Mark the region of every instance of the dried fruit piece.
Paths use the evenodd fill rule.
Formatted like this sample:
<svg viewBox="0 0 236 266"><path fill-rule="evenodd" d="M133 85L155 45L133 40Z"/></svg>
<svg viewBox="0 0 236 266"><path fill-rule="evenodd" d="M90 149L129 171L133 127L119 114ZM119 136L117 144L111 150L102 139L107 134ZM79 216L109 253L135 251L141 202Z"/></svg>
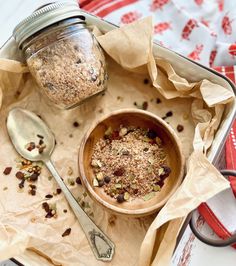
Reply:
<svg viewBox="0 0 236 266"><path fill-rule="evenodd" d="M71 231L71 228L67 228L62 235L62 237L64 237L70 235Z"/></svg>
<svg viewBox="0 0 236 266"><path fill-rule="evenodd" d="M154 184L153 189L155 192L160 191L161 187L159 185L155 185Z"/></svg>
<svg viewBox="0 0 236 266"><path fill-rule="evenodd" d="M24 179L24 173L20 171L18 171L15 176L19 179Z"/></svg>
<svg viewBox="0 0 236 266"><path fill-rule="evenodd" d="M39 175L35 173L34 173L31 175L30 176L28 180L31 181L37 181L38 179L38 177Z"/></svg>
<svg viewBox="0 0 236 266"><path fill-rule="evenodd" d="M18 185L20 189L24 188L24 184L25 180L23 178L22 180Z"/></svg>
<svg viewBox="0 0 236 266"><path fill-rule="evenodd" d="M157 136L157 134L154 130L150 129L149 129L147 133L147 137L150 139L155 139Z"/></svg>
<svg viewBox="0 0 236 266"><path fill-rule="evenodd" d="M3 174L8 175L11 173L12 167L6 167L4 171L3 170Z"/></svg>
<svg viewBox="0 0 236 266"><path fill-rule="evenodd" d="M149 109L148 108L148 102L146 101L144 101L142 105L142 109L145 110Z"/></svg>
<svg viewBox="0 0 236 266"><path fill-rule="evenodd" d="M120 176L124 175L125 171L126 170L122 167L121 167L117 169L116 169L113 174L116 176Z"/></svg>
<svg viewBox="0 0 236 266"><path fill-rule="evenodd" d="M47 202L43 202L42 204L42 208L47 212L51 211L50 210L49 204Z"/></svg>
<svg viewBox="0 0 236 266"><path fill-rule="evenodd" d="M119 194L117 197L117 202L120 203L124 202L125 201L124 196L124 194Z"/></svg>
<svg viewBox="0 0 236 266"><path fill-rule="evenodd" d="M111 179L109 176L105 176L104 180L107 184L108 183L112 180Z"/></svg>
<svg viewBox="0 0 236 266"><path fill-rule="evenodd" d="M80 185L82 184L81 181L80 177L77 177L76 179L76 183Z"/></svg>
<svg viewBox="0 0 236 266"><path fill-rule="evenodd" d="M99 180L98 183L99 187L102 187L104 184L104 180Z"/></svg>

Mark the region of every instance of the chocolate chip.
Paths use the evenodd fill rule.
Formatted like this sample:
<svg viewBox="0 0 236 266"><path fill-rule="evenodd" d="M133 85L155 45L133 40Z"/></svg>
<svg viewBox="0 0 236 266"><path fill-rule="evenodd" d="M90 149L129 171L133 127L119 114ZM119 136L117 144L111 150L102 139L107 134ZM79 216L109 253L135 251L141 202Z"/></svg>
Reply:
<svg viewBox="0 0 236 266"><path fill-rule="evenodd" d="M125 173L125 169L122 167L118 168L117 170L115 170L113 174L116 176L121 176Z"/></svg>
<svg viewBox="0 0 236 266"><path fill-rule="evenodd" d="M11 173L12 167L6 167L4 171L3 170L3 174L8 175Z"/></svg>
<svg viewBox="0 0 236 266"><path fill-rule="evenodd" d="M80 177L77 177L76 179L76 183L80 185L82 184L81 181Z"/></svg>
<svg viewBox="0 0 236 266"><path fill-rule="evenodd" d="M24 179L24 173L23 173L19 171L18 171L15 176L19 179Z"/></svg>
<svg viewBox="0 0 236 266"><path fill-rule="evenodd" d="M144 101L142 105L142 109L145 110L147 110L148 106L148 102L146 101Z"/></svg>
<svg viewBox="0 0 236 266"><path fill-rule="evenodd" d="M74 127L79 127L79 124L76 120L73 124Z"/></svg>
<svg viewBox="0 0 236 266"><path fill-rule="evenodd" d="M108 183L112 180L111 179L109 176L105 176L104 180L107 184Z"/></svg>
<svg viewBox="0 0 236 266"><path fill-rule="evenodd" d="M125 201L124 196L124 194L119 194L117 197L117 202L120 203L124 202Z"/></svg>
<svg viewBox="0 0 236 266"><path fill-rule="evenodd" d="M71 228L67 228L63 234L62 233L62 237L64 237L70 235L71 231Z"/></svg>
<svg viewBox="0 0 236 266"><path fill-rule="evenodd" d="M57 194L59 194L63 191L59 188L56 189Z"/></svg>
<svg viewBox="0 0 236 266"><path fill-rule="evenodd" d="M178 125L177 127L177 131L180 132L181 132L185 129L184 128L182 125Z"/></svg>
<svg viewBox="0 0 236 266"><path fill-rule="evenodd" d="M39 141L39 145L42 145L44 142L41 138Z"/></svg>
<svg viewBox="0 0 236 266"><path fill-rule="evenodd" d="M143 82L144 84L148 84L149 83L149 79L147 78L145 78Z"/></svg>
<svg viewBox="0 0 236 266"><path fill-rule="evenodd" d="M161 99L160 98L156 98L156 102L157 104L161 103Z"/></svg>
<svg viewBox="0 0 236 266"><path fill-rule="evenodd" d="M44 197L49 199L53 197L53 195L49 194L48 194Z"/></svg>
<svg viewBox="0 0 236 266"><path fill-rule="evenodd" d="M148 138L153 139L157 137L157 134L154 130L150 129L149 131L148 129L147 136Z"/></svg>

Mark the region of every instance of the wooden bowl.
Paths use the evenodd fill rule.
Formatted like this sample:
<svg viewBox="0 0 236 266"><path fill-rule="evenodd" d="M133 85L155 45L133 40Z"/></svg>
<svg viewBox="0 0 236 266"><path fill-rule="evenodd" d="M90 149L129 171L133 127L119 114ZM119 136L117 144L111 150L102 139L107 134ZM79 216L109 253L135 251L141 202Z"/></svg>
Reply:
<svg viewBox="0 0 236 266"><path fill-rule="evenodd" d="M157 211L165 204L172 194L176 191L182 180L184 172L184 160L182 155L180 142L174 130L162 119L148 112L134 109L124 109L119 111L115 111L108 115L91 127L89 131L85 135L82 141L79 152L79 170L81 177L81 181L91 198L111 212L123 215L137 217L148 215ZM142 128L152 129L156 131L158 135L162 140L164 149L166 151L168 164L172 170L170 175L165 179L164 186L162 187L160 192L156 193L156 196L146 202L142 199L135 199L127 202L119 203L113 198L106 194L102 188L93 186L93 182L94 176L92 168L90 164L94 145L99 139L104 137L104 134L108 127L115 129L118 129L120 125L127 126L138 126Z"/></svg>

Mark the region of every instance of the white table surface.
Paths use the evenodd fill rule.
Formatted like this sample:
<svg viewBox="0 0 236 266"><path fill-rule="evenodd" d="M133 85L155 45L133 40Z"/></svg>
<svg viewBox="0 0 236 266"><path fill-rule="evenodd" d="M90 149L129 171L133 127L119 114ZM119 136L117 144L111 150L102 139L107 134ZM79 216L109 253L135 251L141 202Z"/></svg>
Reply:
<svg viewBox="0 0 236 266"><path fill-rule="evenodd" d="M212 266L210 265L219 266L236 266L236 250L230 247L224 248L216 248L210 247L206 245L195 239L192 244L191 255L190 253L191 258L186 262L180 262L181 253L190 234L190 229L188 228L174 256L173 255L172 265L179 266ZM12 34L13 29L17 23L27 16L35 9L44 4L48 3L53 1L43 0L0 0L0 48ZM5 262L0 262L0 266L12 266L15 264L9 261L3 261Z"/></svg>

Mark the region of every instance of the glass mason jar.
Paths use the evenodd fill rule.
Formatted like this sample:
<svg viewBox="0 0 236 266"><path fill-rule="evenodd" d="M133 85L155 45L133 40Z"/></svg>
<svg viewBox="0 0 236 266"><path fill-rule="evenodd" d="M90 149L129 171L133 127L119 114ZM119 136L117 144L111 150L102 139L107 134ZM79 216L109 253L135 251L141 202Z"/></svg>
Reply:
<svg viewBox="0 0 236 266"><path fill-rule="evenodd" d="M47 5L37 10L30 16L17 25L14 31L13 35L21 50L31 73L35 79L39 87L46 96L59 107L65 109L73 108L89 98L102 92L106 89L107 76L105 58L103 52L95 38L86 26L85 17L81 15L78 5L74 1L62 2L64 1Z"/></svg>

